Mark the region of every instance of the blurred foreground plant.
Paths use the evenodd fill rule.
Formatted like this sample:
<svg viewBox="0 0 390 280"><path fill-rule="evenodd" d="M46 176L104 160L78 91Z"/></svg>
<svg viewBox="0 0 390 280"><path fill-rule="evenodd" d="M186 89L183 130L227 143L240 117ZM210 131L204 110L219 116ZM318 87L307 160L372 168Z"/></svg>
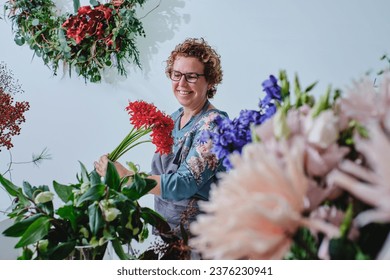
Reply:
<svg viewBox="0 0 390 280"><path fill-rule="evenodd" d="M22 188L15 185L10 181L0 175L0 183L11 196L15 197L12 206L12 211L7 215L16 222L2 233L7 236L20 238L14 248L23 248L23 253L20 259L62 259L77 258L78 249L87 246L91 251L90 259L103 259L108 242L111 242L118 256L123 260L135 257L124 252L122 245L130 244L132 240L140 242L149 236L148 225L152 225L162 232L169 230L169 226L161 216L153 210L142 206L138 203L139 199L150 191L156 184L155 180L148 179L144 173L136 172L133 176L120 178L113 164L109 162L106 175L103 180L95 171L88 173L85 166L81 163L81 172L77 183L66 185L53 181L54 194L47 186L31 186L28 182L24 182ZM55 207L56 197L63 202L59 207Z"/></svg>

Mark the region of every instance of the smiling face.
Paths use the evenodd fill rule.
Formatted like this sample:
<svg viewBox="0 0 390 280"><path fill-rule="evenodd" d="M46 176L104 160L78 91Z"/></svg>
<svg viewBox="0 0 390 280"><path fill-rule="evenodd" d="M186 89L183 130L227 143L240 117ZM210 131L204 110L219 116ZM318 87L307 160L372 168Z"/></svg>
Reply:
<svg viewBox="0 0 390 280"><path fill-rule="evenodd" d="M185 110L194 111L196 112L202 108L207 99L207 91L211 86L206 80L205 76L199 76L195 83L191 83L187 82L184 75L182 75L179 81L172 81L172 89L177 100L183 106ZM187 73L191 73L204 74L204 64L200 62L197 58L193 57L187 57L178 55L175 60L173 64L172 70L177 71L184 74Z"/></svg>

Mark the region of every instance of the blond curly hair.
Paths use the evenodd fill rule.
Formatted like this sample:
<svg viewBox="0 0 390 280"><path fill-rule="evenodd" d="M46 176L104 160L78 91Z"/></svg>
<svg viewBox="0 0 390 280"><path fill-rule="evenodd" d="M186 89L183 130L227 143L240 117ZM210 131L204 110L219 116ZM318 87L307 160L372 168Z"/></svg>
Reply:
<svg viewBox="0 0 390 280"><path fill-rule="evenodd" d="M207 98L213 98L217 91L216 86L222 82L223 73L221 68L220 55L202 38L187 38L185 41L177 45L168 58L166 62L167 63L165 71L166 75L169 77L175 60L177 56L194 57L204 64L204 73L206 79L212 86L207 92Z"/></svg>

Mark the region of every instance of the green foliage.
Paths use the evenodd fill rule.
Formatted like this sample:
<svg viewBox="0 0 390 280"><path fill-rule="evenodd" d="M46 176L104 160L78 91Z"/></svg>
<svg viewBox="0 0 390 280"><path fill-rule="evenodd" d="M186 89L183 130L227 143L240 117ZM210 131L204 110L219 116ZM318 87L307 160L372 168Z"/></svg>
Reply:
<svg viewBox="0 0 390 280"><path fill-rule="evenodd" d="M294 236L293 240L293 244L291 245L289 253L285 257L286 259L295 260L310 260L317 259L316 253L317 255L318 246L317 241L307 228L299 228Z"/></svg>
<svg viewBox="0 0 390 280"><path fill-rule="evenodd" d="M12 211L8 216L15 220L14 224L4 231L3 235L20 238L15 248L23 248L23 255L18 259L62 259L74 256L76 246L91 246L93 249L92 258L102 258L108 241L113 243L119 257L126 259L131 258L118 248L122 244L127 244L134 240L141 242L148 236L147 226L152 225L162 232L170 230L169 226L163 218L153 210L146 207L141 207L137 200L149 192L157 183L153 180L148 179L144 173L136 173L133 177L126 180L121 180L113 164L109 162L107 170L107 176L102 180L96 171L87 172L85 166L81 163L81 173L76 184L65 185L54 181L53 188L57 196L63 204L58 207L54 207L53 200L39 202L38 195L51 193L47 186L32 187L28 182L23 182L23 188L19 187L0 175L0 184L4 187L8 194L16 198L12 205Z"/></svg>
<svg viewBox="0 0 390 280"><path fill-rule="evenodd" d="M104 33L99 35L90 35L81 30L82 26L78 26L77 33L84 37L81 42L77 42L68 34L64 24L70 17L79 15L77 13L73 15L69 14L57 15L55 4L50 0L15 0L6 2L4 9L9 12L9 17L13 22L14 39L15 43L20 46L26 44L32 49L37 57L41 57L45 65L49 66L56 75L61 64L69 68L69 75L73 68L78 75L83 77L91 82L100 82L102 77L102 71L107 67L116 67L119 75L127 75L125 63L134 63L140 67L139 54L136 44L136 36L145 36L142 22L136 17L135 10L137 5L142 6L146 0L124 0L119 6L109 3L103 5L112 11L110 19L103 18L100 23L103 27ZM92 20L88 20L88 26L89 30L93 29ZM92 8L101 4L93 1Z"/></svg>

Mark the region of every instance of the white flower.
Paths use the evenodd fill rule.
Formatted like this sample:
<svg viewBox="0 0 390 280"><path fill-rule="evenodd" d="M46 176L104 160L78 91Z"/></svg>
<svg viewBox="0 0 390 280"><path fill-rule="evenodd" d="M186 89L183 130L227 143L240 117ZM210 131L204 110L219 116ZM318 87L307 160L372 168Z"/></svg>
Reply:
<svg viewBox="0 0 390 280"><path fill-rule="evenodd" d="M242 156L235 155L231 158L234 168L228 173L223 175L218 186L213 187L210 194L210 201L199 205L206 214L198 216L197 221L191 224L191 230L195 237L190 240L190 245L200 251L205 258L218 259L281 259L289 249L292 242L292 236L300 225L313 227L333 236L338 234L338 228L324 226L322 221L305 219L300 215L304 208L305 195L308 188L308 182L303 169L303 138L295 138L289 148L285 141L281 141L279 150L283 154L268 153L264 145L256 143L249 144L244 147Z"/></svg>
<svg viewBox="0 0 390 280"><path fill-rule="evenodd" d="M41 203L45 203L53 200L54 196L54 194L52 192L48 191L43 191L45 192L41 192L35 197L34 201L36 204Z"/></svg>
<svg viewBox="0 0 390 280"><path fill-rule="evenodd" d="M80 187L80 194L84 194L90 187L91 186L89 182L83 182Z"/></svg>

